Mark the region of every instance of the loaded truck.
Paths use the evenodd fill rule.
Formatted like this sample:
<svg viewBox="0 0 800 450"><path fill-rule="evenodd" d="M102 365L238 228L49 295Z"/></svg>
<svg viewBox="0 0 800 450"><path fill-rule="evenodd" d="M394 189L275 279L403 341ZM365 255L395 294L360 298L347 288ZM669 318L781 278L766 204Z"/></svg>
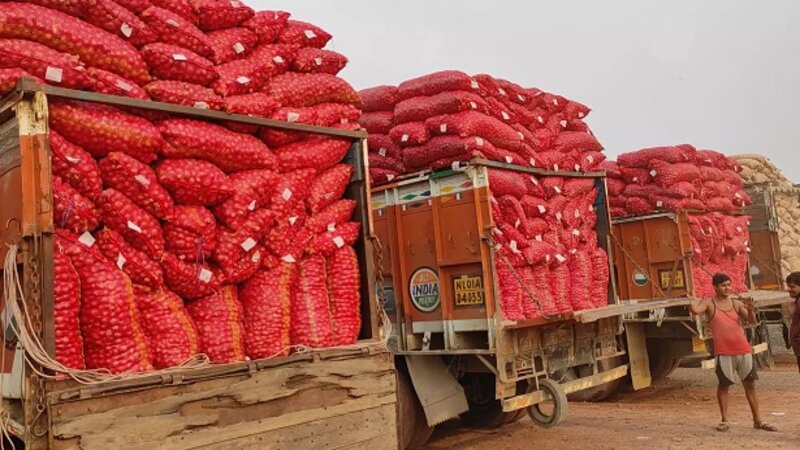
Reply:
<svg viewBox="0 0 800 450"><path fill-rule="evenodd" d="M28 449L61 448L105 449L114 448L347 448L393 449L397 447L396 384L393 359L384 342L381 310L375 292L371 223L365 167L365 134L234 115L219 112L44 86L23 78L16 90L0 102L0 219L3 223L1 256L4 262L4 343L2 383L3 431ZM345 138L353 143L346 161L355 171L345 196L356 201L355 219L362 224L357 249L362 281L361 304L362 327L357 344L326 349L310 349L283 357L224 364L180 366L165 370L111 377L79 372L66 375L49 370L54 359L54 249L53 190L48 123L48 103L56 99L89 102L215 122L222 121Z"/></svg>

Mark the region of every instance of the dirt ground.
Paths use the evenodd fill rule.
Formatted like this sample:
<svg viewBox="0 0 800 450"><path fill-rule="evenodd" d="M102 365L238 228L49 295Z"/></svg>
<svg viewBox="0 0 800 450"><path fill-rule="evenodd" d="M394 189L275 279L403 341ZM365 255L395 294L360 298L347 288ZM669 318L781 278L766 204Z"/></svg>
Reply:
<svg viewBox="0 0 800 450"><path fill-rule="evenodd" d="M535 427L527 416L520 421L495 430L473 430L462 427L458 422L448 422L438 427L427 448L431 450L455 449L464 450L552 448L631 449L635 448L674 449L698 448L713 449L747 448L752 449L800 449L800 377L791 354L782 354L779 358L776 370L760 370L757 386L762 415L766 421L778 427L780 431L773 433L754 430L746 398L740 384L732 389L730 402L731 430L725 433L715 431L719 416L715 393L716 379L712 370L681 368L653 387L637 392L623 392L602 403L570 403L569 417L559 426L551 430Z"/></svg>

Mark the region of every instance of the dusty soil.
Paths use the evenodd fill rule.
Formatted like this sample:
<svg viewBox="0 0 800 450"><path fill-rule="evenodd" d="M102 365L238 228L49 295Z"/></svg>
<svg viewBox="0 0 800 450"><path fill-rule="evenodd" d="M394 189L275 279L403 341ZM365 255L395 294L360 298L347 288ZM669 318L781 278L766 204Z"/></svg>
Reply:
<svg viewBox="0 0 800 450"><path fill-rule="evenodd" d="M623 449L633 448L677 449L693 448L714 449L746 448L751 449L800 449L800 377L792 355L780 355L776 370L760 370L757 387L762 415L765 420L779 428L775 433L754 430L746 398L740 384L732 388L730 402L731 430L725 433L715 431L719 416L715 394L716 378L711 370L681 368L653 387L637 392L622 392L602 403L571 403L568 418L559 426L551 430L535 427L527 416L520 421L495 430L473 430L462 427L457 421L440 424L426 449L499 449L562 448Z"/></svg>

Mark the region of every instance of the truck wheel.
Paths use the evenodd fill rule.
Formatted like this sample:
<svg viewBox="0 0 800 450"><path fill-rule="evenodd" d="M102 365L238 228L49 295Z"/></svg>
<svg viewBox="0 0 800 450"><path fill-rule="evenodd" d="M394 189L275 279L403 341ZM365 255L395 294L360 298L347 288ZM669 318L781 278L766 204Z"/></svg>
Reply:
<svg viewBox="0 0 800 450"><path fill-rule="evenodd" d="M470 427L479 428L496 428L520 419L522 415L517 411L503 412L501 402L495 398L495 375L485 373L468 373L459 380L465 391L469 407L468 411L460 415L462 422Z"/></svg>
<svg viewBox="0 0 800 450"><path fill-rule="evenodd" d="M556 382L550 379L539 379L539 386L541 390L550 395L551 400L532 405L528 409L528 414L534 423L544 428L549 428L554 427L560 424L568 414L568 401L567 396L562 387ZM535 384L531 384L529 388L528 392L532 392L536 390ZM553 402L549 409L547 404Z"/></svg>
<svg viewBox="0 0 800 450"><path fill-rule="evenodd" d="M567 398L571 401L592 402L599 402L605 400L618 391L624 377L604 383L604 384L569 394ZM569 381L592 375L592 368L590 364L573 368L573 369L566 372L565 379ZM604 372L619 366L624 363L623 357L616 357L606 360L601 360L598 364L598 368L600 372Z"/></svg>
<svg viewBox="0 0 800 450"><path fill-rule="evenodd" d="M427 443L434 431L434 427L428 426L424 411L418 398L413 388L413 385L409 377L402 368L398 368L397 374L398 418L400 422L400 433L398 437L400 450L409 450L419 448Z"/></svg>
<svg viewBox="0 0 800 450"><path fill-rule="evenodd" d="M648 346L648 354L650 363L651 381L654 383L667 377L679 367L680 359L660 351L659 350L656 345Z"/></svg>

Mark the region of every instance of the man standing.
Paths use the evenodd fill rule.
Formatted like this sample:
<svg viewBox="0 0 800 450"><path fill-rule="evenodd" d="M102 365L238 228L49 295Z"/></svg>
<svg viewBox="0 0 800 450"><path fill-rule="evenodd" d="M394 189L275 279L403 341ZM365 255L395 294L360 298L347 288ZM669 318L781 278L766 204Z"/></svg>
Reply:
<svg viewBox="0 0 800 450"><path fill-rule="evenodd" d="M750 298L744 299L744 302L732 299L732 283L730 277L724 274L719 273L713 276L712 281L716 293L714 299L697 301L690 306L691 313L698 315L704 314L711 330L716 363L716 374L719 382L717 394L721 416L721 421L717 428L720 431L728 431L730 427L728 420L728 395L730 386L736 383L736 378L741 379L752 414L755 429L770 431L776 431L775 427L761 420L754 383L757 378L756 369L751 347L746 337L741 320L746 320L751 323L756 323L754 300Z"/></svg>
<svg viewBox="0 0 800 450"><path fill-rule="evenodd" d="M787 292L795 301L789 333L789 342L797 358L798 366L800 369L800 272L792 272L786 279Z"/></svg>

